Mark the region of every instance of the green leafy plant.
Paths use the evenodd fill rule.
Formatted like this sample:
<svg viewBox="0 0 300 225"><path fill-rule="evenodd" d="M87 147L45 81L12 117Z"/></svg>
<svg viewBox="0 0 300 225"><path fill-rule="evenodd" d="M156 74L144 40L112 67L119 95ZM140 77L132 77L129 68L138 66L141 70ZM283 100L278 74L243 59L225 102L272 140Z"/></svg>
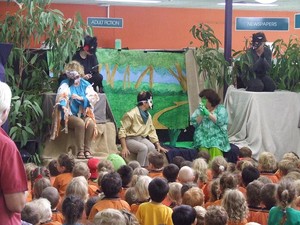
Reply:
<svg viewBox="0 0 300 225"><path fill-rule="evenodd" d="M86 34L92 35L92 29L83 22L79 14L74 18L64 18L63 13L58 10L50 8L51 0L20 0L11 2L7 4L17 4L20 8L15 12L8 12L0 22L0 41L6 43L13 43L13 48L6 66L6 81L12 89L13 95L11 112L9 117L10 129L10 135L14 141L21 141L21 147L26 145L28 139L41 139L43 123L44 119L41 107L44 92L49 92L56 91L57 85L57 79L64 66L65 62L70 60ZM49 77L49 70L54 75ZM38 46L39 48L32 48L32 46Z"/></svg>
<svg viewBox="0 0 300 225"><path fill-rule="evenodd" d="M221 42L219 40L215 35L213 30L210 26L206 24L201 23L193 26L190 31L195 39L200 42L200 46L196 48L195 53L195 58L196 62L199 67L198 74L204 78L205 84L206 87L213 88L216 90L218 86L222 86L224 83L224 73L227 77L228 71L228 63L225 59L223 52L220 50L220 46Z"/></svg>
<svg viewBox="0 0 300 225"><path fill-rule="evenodd" d="M300 39L296 36L291 36L287 43L282 39L278 39L274 41L272 45L273 55L274 59L272 63L272 68L270 76L273 78L276 83L278 89L294 91L299 92L300 90Z"/></svg>

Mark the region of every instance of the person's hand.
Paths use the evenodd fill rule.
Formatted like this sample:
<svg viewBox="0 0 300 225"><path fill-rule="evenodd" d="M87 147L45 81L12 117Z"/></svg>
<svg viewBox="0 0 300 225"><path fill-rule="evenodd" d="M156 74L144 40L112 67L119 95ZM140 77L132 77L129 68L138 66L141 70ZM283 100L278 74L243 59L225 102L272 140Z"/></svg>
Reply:
<svg viewBox="0 0 300 225"><path fill-rule="evenodd" d="M206 106L201 103L200 102L198 109L200 110L200 114L203 116L208 116L210 113L208 109L207 110Z"/></svg>
<svg viewBox="0 0 300 225"><path fill-rule="evenodd" d="M129 154L130 156L130 151L126 148L128 147L124 148L122 148L121 154L123 158L126 158Z"/></svg>
<svg viewBox="0 0 300 225"><path fill-rule="evenodd" d="M76 100L82 101L83 99L84 98L76 94L72 94L71 98L74 99L78 99Z"/></svg>
<svg viewBox="0 0 300 225"><path fill-rule="evenodd" d="M159 146L157 150L159 151L157 152L163 152L164 153L168 152L168 149L164 148L161 146Z"/></svg>
<svg viewBox="0 0 300 225"><path fill-rule="evenodd" d="M93 76L90 74L85 74L83 78L87 80L91 78Z"/></svg>

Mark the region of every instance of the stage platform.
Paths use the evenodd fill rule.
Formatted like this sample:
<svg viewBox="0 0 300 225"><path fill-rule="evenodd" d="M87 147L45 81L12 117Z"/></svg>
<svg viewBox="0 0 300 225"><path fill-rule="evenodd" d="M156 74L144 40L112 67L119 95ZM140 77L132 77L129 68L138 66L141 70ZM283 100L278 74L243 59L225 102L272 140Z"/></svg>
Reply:
<svg viewBox="0 0 300 225"><path fill-rule="evenodd" d="M300 155L300 130L299 126L300 112L300 94L298 93L286 91L264 92L248 92L243 89L237 89L232 86L230 86L227 91L224 104L228 112L229 120L228 127L228 131L230 142L235 144L239 147L247 146L252 150L254 158L258 158L259 153L263 151L273 152L279 161L284 153L292 151Z"/></svg>

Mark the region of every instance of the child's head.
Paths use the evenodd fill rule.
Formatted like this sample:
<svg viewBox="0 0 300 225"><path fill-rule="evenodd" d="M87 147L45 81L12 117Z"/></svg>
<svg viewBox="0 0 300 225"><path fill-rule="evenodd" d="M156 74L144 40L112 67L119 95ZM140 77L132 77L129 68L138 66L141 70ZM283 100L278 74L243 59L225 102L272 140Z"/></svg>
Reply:
<svg viewBox="0 0 300 225"><path fill-rule="evenodd" d="M154 169L159 169L163 168L164 162L164 158L163 154L155 151L153 151L148 154L148 159L150 168L152 167Z"/></svg>
<svg viewBox="0 0 300 225"><path fill-rule="evenodd" d="M210 193L210 201L213 202L220 199L221 192L220 191L220 178L217 178L215 179L211 182L209 187Z"/></svg>
<svg viewBox="0 0 300 225"><path fill-rule="evenodd" d="M220 177L220 192L223 193L228 189L234 189L236 188L238 183L237 180L236 176L234 174L227 172L223 173Z"/></svg>
<svg viewBox="0 0 300 225"><path fill-rule="evenodd" d="M138 161L134 160L131 161L126 164L132 168L132 170L133 170L142 166L140 164Z"/></svg>
<svg viewBox="0 0 300 225"><path fill-rule="evenodd" d="M116 209L110 208L109 208L98 212L95 216L94 219L94 224L97 225L116 225L114 224L122 225L126 225L126 221L124 216L121 212L121 211Z"/></svg>
<svg viewBox="0 0 300 225"><path fill-rule="evenodd" d="M157 202L159 203L163 201L167 194L169 190L169 187L167 181L163 178L155 177L149 184L148 189L150 197L152 201Z"/></svg>
<svg viewBox="0 0 300 225"><path fill-rule="evenodd" d="M138 202L137 198L136 191L135 187L131 187L127 189L125 193L125 201L131 206L133 204Z"/></svg>
<svg viewBox="0 0 300 225"><path fill-rule="evenodd" d="M33 197L36 199L40 198L43 190L46 188L51 186L50 180L47 178L43 177L39 179L36 179L35 183L34 181L33 190Z"/></svg>
<svg viewBox="0 0 300 225"><path fill-rule="evenodd" d="M55 209L57 206L59 202L60 197L59 193L57 189L51 186L47 187L42 191L41 197L47 199L49 200L47 201L49 201L51 205L51 209Z"/></svg>
<svg viewBox="0 0 300 225"><path fill-rule="evenodd" d="M288 159L284 159L280 161L279 161L278 165L278 169L280 172L281 176L283 176L287 175L289 171L291 171L296 168L296 162Z"/></svg>
<svg viewBox="0 0 300 225"><path fill-rule="evenodd" d="M184 160L180 165L180 168L184 167L182 166L187 166L192 168L192 162L188 160Z"/></svg>
<svg viewBox="0 0 300 225"><path fill-rule="evenodd" d="M272 207L276 205L276 198L277 184L271 183L267 183L269 184L264 184L264 185L260 191L260 196L262 204L264 205L266 209L270 210Z"/></svg>
<svg viewBox="0 0 300 225"><path fill-rule="evenodd" d="M206 160L202 158L198 158L193 161L192 167L194 170L196 174L198 180L204 183L207 181L207 173L206 173L208 166L206 161L204 161Z"/></svg>
<svg viewBox="0 0 300 225"><path fill-rule="evenodd" d="M98 172L105 171L110 172L114 172L114 166L111 161L106 159L102 159L98 164L97 169Z"/></svg>
<svg viewBox="0 0 300 225"><path fill-rule="evenodd" d="M259 170L265 172L275 172L275 171L277 168L277 162L274 154L270 152L263 152L259 154L258 164Z"/></svg>
<svg viewBox="0 0 300 225"><path fill-rule="evenodd" d="M90 158L87 163L88 169L89 167L90 176L89 178L93 180L97 179L99 174L98 173L97 168L100 161L100 159L96 158Z"/></svg>
<svg viewBox="0 0 300 225"><path fill-rule="evenodd" d="M227 167L227 163L226 159L222 156L217 156L213 158L211 162L211 167L213 175L213 177L217 177L225 171L226 171Z"/></svg>
<svg viewBox="0 0 300 225"><path fill-rule="evenodd" d="M165 177L168 181L169 182L174 182L178 179L177 178L179 171L179 167L177 165L170 163L172 164L166 165L163 169L163 173L164 179Z"/></svg>
<svg viewBox="0 0 300 225"><path fill-rule="evenodd" d="M245 187L247 187L248 184L253 181L259 178L260 177L260 173L258 169L253 166L249 166L245 167L242 171L242 181Z"/></svg>
<svg viewBox="0 0 300 225"><path fill-rule="evenodd" d="M82 176L78 176L80 177L74 177L68 185L66 191L65 196L68 196L73 195L78 197L84 201L82 202L86 202L86 201L88 197L88 184L87 179Z"/></svg>
<svg viewBox="0 0 300 225"><path fill-rule="evenodd" d="M131 167L127 165L124 165L120 167L117 171L119 174L122 180L122 187L128 187L128 186L130 183L132 179L133 175L133 171Z"/></svg>
<svg viewBox="0 0 300 225"><path fill-rule="evenodd" d="M91 197L86 201L85 205L85 209L86 217L88 218L92 208L100 198L99 196L93 196Z"/></svg>
<svg viewBox="0 0 300 225"><path fill-rule="evenodd" d="M207 210L204 218L205 224L206 225L226 225L228 220L228 215L224 207L220 206L209 206Z"/></svg>
<svg viewBox="0 0 300 225"><path fill-rule="evenodd" d="M180 168L181 167L181 163L186 160L185 159L185 158L181 156L175 156L172 161L172 163L176 165Z"/></svg>
<svg viewBox="0 0 300 225"><path fill-rule="evenodd" d="M198 154L198 158L203 158L206 162L207 164L210 160L210 156L208 152L209 151L199 151Z"/></svg>
<svg viewBox="0 0 300 225"><path fill-rule="evenodd" d="M65 224L74 224L79 220L81 219L83 213L84 207L84 203L82 199L76 196L72 195L68 196L67 195L62 204L62 213L65 219Z"/></svg>
<svg viewBox="0 0 300 225"><path fill-rule="evenodd" d="M84 162L79 161L75 163L72 173L73 177L83 176L84 178L88 180L90 176L90 171L87 164Z"/></svg>
<svg viewBox="0 0 300 225"><path fill-rule="evenodd" d="M184 167L180 168L178 175L178 178L177 178L179 182L183 184L183 183L194 182L195 180L195 174L194 170L190 167L186 166L182 166Z"/></svg>
<svg viewBox="0 0 300 225"><path fill-rule="evenodd" d="M187 205L189 205L193 207L196 206L202 206L204 202L204 194L202 190L198 187L192 187L183 194L182 199L182 204Z"/></svg>
<svg viewBox="0 0 300 225"><path fill-rule="evenodd" d="M54 159L50 161L48 165L49 173L50 171L50 176L54 176L53 177L58 175L60 174L58 170L57 169L57 161L58 160Z"/></svg>
<svg viewBox="0 0 300 225"><path fill-rule="evenodd" d="M168 195L169 199L173 202L177 204L175 205L180 205L182 201L182 197L181 192L182 184L178 182L171 182L173 183L169 183L169 190Z"/></svg>
<svg viewBox="0 0 300 225"><path fill-rule="evenodd" d="M246 147L242 147L241 149L240 147L239 154L239 158L251 158L252 156L252 150L250 148Z"/></svg>
<svg viewBox="0 0 300 225"><path fill-rule="evenodd" d="M299 160L299 156L294 152L289 152L284 154L282 159L285 159L290 160L294 162L298 161Z"/></svg>
<svg viewBox="0 0 300 225"><path fill-rule="evenodd" d="M148 189L149 184L152 180L152 178L148 176L140 176L137 181L134 187L138 203L139 202L143 202L148 201L150 197Z"/></svg>
<svg viewBox="0 0 300 225"><path fill-rule="evenodd" d="M57 160L57 168L60 173L72 173L73 168L75 164L75 160L74 160L73 156L63 153L61 154L60 154Z"/></svg>
<svg viewBox="0 0 300 225"><path fill-rule="evenodd" d="M40 213L39 208L35 202L33 201L25 203L25 206L21 212L21 217L22 221L24 221L33 225L38 225L40 224L40 220L41 216Z"/></svg>
<svg viewBox="0 0 300 225"><path fill-rule="evenodd" d="M122 165L126 165L126 162L125 161L120 155L116 154L110 154L107 158L107 160L111 161L113 165L114 171L117 171Z"/></svg>
<svg viewBox="0 0 300 225"><path fill-rule="evenodd" d="M48 169L46 167L42 166L38 166L38 167L31 171L31 182L32 188L33 190L34 183L41 178L43 178L44 177L49 179L50 181L50 173Z"/></svg>
<svg viewBox="0 0 300 225"><path fill-rule="evenodd" d="M192 207L188 205L179 205L181 206L176 206L173 210L172 216L172 220L174 225L184 225L182 224L188 225L192 225L195 223L196 217L196 210Z"/></svg>
<svg viewBox="0 0 300 225"><path fill-rule="evenodd" d="M200 206L195 206L194 208L196 211L196 215L197 221L196 225L204 225L204 218L206 213L206 209L204 207Z"/></svg>
<svg viewBox="0 0 300 225"><path fill-rule="evenodd" d="M295 198L296 196L296 190L294 182L288 179L283 179L278 183L277 194L278 204L283 208L285 208L290 205Z"/></svg>
<svg viewBox="0 0 300 225"><path fill-rule="evenodd" d="M112 172L104 175L101 181L101 188L105 196L106 197L108 198L117 197L122 187L122 180L120 176L117 172Z"/></svg>
<svg viewBox="0 0 300 225"><path fill-rule="evenodd" d="M229 220L236 222L240 222L247 218L248 214L248 208L246 200L243 194L243 193L236 189L230 190L232 189L228 189L225 193L223 198L222 205L225 209L228 215Z"/></svg>
<svg viewBox="0 0 300 225"><path fill-rule="evenodd" d="M30 181L31 179L31 172L37 168L37 165L33 163L27 163L24 165L27 179L28 180Z"/></svg>
<svg viewBox="0 0 300 225"><path fill-rule="evenodd" d="M40 217L40 224L45 223L51 220L52 214L51 205L49 201L47 199L43 198L38 198L40 199L35 199L34 201L37 205L39 209Z"/></svg>
<svg viewBox="0 0 300 225"><path fill-rule="evenodd" d="M264 185L262 182L255 180L253 181L247 185L246 190L247 190L246 194L248 205L248 206L253 207L257 207L259 206L261 202L260 193L261 190Z"/></svg>
<svg viewBox="0 0 300 225"><path fill-rule="evenodd" d="M186 182L188 183L183 183L182 185L181 192L181 196L183 196L185 192L189 190L189 189L193 187L197 187L197 184L193 182Z"/></svg>

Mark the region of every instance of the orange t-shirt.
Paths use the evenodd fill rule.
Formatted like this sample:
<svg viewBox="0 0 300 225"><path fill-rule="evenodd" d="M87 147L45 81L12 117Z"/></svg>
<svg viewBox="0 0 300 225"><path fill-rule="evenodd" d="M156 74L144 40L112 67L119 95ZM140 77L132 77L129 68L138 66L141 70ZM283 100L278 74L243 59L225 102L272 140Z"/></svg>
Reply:
<svg viewBox="0 0 300 225"><path fill-rule="evenodd" d="M72 173L63 173L59 175L55 178L54 184L53 182L53 187L55 187L58 191L60 195L61 199L62 198L64 197L67 186L69 184L73 177Z"/></svg>
<svg viewBox="0 0 300 225"><path fill-rule="evenodd" d="M273 173L270 173L262 172L261 171L260 176L264 176L269 178L272 182L276 184L277 182L278 184L279 180L277 176Z"/></svg>
<svg viewBox="0 0 300 225"><path fill-rule="evenodd" d="M56 221L61 223L62 225L64 222L64 217L60 211L55 210L53 211L52 212L52 221Z"/></svg>
<svg viewBox="0 0 300 225"><path fill-rule="evenodd" d="M111 199L104 198L104 199L99 200L92 208L88 218L89 221L93 221L94 217L97 213L98 212L102 210L110 208L117 209L121 210L122 209L128 210L130 213L131 209L128 203L125 201L119 198L115 198Z"/></svg>

